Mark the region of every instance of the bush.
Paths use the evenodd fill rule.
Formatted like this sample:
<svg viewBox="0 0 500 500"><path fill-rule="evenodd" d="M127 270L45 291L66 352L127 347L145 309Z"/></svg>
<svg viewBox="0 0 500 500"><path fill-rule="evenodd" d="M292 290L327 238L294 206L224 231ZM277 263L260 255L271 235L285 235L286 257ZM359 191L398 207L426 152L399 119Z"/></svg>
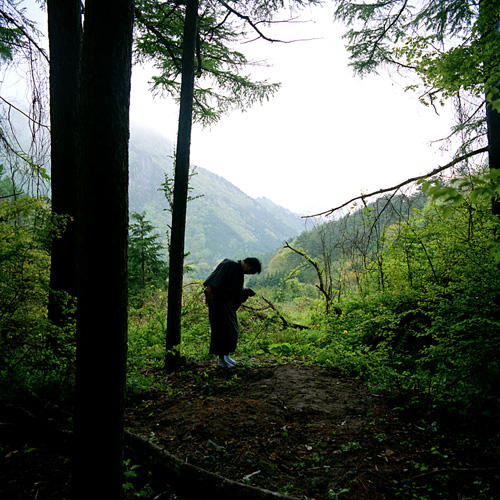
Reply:
<svg viewBox="0 0 500 500"><path fill-rule="evenodd" d="M24 391L40 391L45 386L61 385L66 386L72 384L75 349L74 338L72 331L65 331L50 324L47 319L50 259L49 251L51 238L60 234L64 225L64 219L53 217L50 210L43 201L27 197L14 201L1 201L0 206L0 380L2 394L6 395Z"/></svg>

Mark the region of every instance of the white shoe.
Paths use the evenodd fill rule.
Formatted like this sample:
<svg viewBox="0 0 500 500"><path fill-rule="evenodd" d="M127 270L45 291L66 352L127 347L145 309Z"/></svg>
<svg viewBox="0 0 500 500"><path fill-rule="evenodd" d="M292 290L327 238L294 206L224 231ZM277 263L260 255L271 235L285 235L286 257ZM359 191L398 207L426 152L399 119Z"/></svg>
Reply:
<svg viewBox="0 0 500 500"><path fill-rule="evenodd" d="M225 368L230 368L234 366L234 365L225 361L225 359L221 359L219 358L217 362L218 366L218 367Z"/></svg>
<svg viewBox="0 0 500 500"><path fill-rule="evenodd" d="M230 359L229 355L225 355L227 356L224 356L224 361L229 364L233 366L237 364L237 362L231 358Z"/></svg>

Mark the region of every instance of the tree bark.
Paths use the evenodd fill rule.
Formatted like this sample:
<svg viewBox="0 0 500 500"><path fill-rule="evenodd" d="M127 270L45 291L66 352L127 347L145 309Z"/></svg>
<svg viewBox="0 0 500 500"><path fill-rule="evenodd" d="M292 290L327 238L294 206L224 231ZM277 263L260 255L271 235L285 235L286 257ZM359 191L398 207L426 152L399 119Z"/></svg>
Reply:
<svg viewBox="0 0 500 500"><path fill-rule="evenodd" d="M112 499L122 498L122 468L127 337L127 254L128 232L128 153L133 14L133 0L86 0L79 105L77 203L77 271L78 275L77 354L74 427L75 431L72 484L72 499L87 499L97 496Z"/></svg>
<svg viewBox="0 0 500 500"><path fill-rule="evenodd" d="M490 170L500 170L500 113L494 109L492 103L487 103L486 110L488 141L489 150L488 153ZM500 200L497 195L492 198L492 213L500 218ZM497 95L493 101L498 101L499 97Z"/></svg>
<svg viewBox="0 0 500 500"><path fill-rule="evenodd" d="M82 30L81 23L80 0L47 0L47 6L50 60L50 107L51 129L51 203L53 215L69 215L71 218L62 237L54 239L52 243L49 306L49 318L55 324L64 326L64 310L59 293L68 294L73 297L76 295L76 247L75 243L76 185L76 143L77 109Z"/></svg>
<svg viewBox="0 0 500 500"><path fill-rule="evenodd" d="M177 367L180 359L179 353L174 350L181 342L181 326L182 294L184 259L185 232L188 192L190 160L190 150L193 104L195 51L197 34L198 0L187 0L184 34L182 65L182 75L178 135L175 166L171 236L169 256L169 278L165 368L170 371Z"/></svg>
<svg viewBox="0 0 500 500"><path fill-rule="evenodd" d="M498 59L500 55L491 50L485 52L485 59L483 63L486 81L485 85L486 103L486 115L488 146L489 167L491 171L500 169L500 113L494 109L494 103L498 103L499 98L500 86L498 79ZM500 6L500 0L480 0L480 18L478 22L480 31L487 44L491 42L493 46L498 46L498 39L500 36L500 31L498 27L498 13ZM497 216L500 216L500 201L497 195L492 197L492 213ZM488 103L488 96L491 92L493 96Z"/></svg>

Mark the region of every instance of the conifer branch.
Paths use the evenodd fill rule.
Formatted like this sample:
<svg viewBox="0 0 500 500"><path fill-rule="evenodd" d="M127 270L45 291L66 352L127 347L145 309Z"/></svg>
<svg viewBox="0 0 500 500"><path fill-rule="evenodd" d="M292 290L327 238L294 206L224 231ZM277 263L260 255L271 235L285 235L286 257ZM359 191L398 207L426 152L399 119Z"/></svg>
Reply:
<svg viewBox="0 0 500 500"><path fill-rule="evenodd" d="M20 31L23 36L32 44L47 62L49 62L49 58L46 52L34 39L27 31L22 25L21 25L11 16L4 10L0 8L0 15L8 22L15 26L16 29Z"/></svg>

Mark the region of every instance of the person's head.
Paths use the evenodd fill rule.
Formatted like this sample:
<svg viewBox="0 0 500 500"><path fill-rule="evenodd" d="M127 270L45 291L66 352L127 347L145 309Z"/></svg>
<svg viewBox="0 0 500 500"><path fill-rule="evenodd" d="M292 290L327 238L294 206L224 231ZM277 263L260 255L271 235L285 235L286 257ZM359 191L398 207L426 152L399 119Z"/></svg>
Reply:
<svg viewBox="0 0 500 500"><path fill-rule="evenodd" d="M244 265L245 263L244 270L245 274L254 274L258 273L260 274L262 267L261 262L256 258L252 257L248 257L243 260Z"/></svg>

